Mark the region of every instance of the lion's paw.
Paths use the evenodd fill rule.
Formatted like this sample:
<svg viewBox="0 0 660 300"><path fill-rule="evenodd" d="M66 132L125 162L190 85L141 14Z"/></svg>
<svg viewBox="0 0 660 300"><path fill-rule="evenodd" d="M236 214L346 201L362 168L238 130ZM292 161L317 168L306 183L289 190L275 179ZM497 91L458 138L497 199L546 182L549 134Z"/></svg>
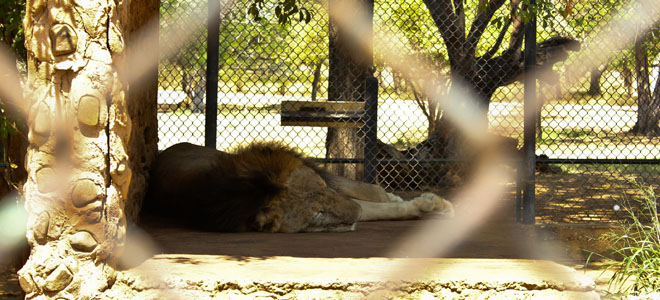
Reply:
<svg viewBox="0 0 660 300"><path fill-rule="evenodd" d="M445 218L450 218L454 216L454 209L452 204L448 201L439 196L432 193L424 193L412 200L413 201L420 201L420 209L423 213L427 213L432 212L433 216Z"/></svg>
<svg viewBox="0 0 660 300"><path fill-rule="evenodd" d="M414 204L417 210L421 213L427 213L433 211L435 207L435 200L427 197L421 197L421 196L411 200Z"/></svg>
<svg viewBox="0 0 660 300"><path fill-rule="evenodd" d="M420 194L419 198L423 198L430 199L434 202L434 210L433 208L434 215L442 217L446 217L450 218L454 216L454 208L452 203L444 199L443 198L432 193L425 193L421 195Z"/></svg>

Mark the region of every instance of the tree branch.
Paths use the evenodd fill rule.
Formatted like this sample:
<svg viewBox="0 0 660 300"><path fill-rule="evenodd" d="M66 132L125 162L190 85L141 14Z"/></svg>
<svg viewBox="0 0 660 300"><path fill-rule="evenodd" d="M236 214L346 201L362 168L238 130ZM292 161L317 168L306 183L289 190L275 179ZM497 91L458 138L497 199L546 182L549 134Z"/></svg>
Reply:
<svg viewBox="0 0 660 300"><path fill-rule="evenodd" d="M500 47L507 32L510 26L513 22L514 18L517 20L520 20L520 17L517 15L520 2L520 0L511 0L511 11L510 16L506 23L499 32L498 37L494 45L482 57L486 59L489 59L493 57ZM512 32L512 40L514 34ZM514 28L514 32L517 30Z"/></svg>
<svg viewBox="0 0 660 300"><path fill-rule="evenodd" d="M521 49L523 40L524 32L524 23L522 22L522 18L518 13L514 16L512 15L513 26L513 30L511 36L508 48L514 50ZM513 1L515 1L517 7L520 0L512 0L512 5L514 5ZM524 10L524 5L523 8Z"/></svg>
<svg viewBox="0 0 660 300"><path fill-rule="evenodd" d="M430 14L447 47L451 65L456 65L464 55L465 36L464 15L462 0L452 0L452 2L445 0L423 0Z"/></svg>
<svg viewBox="0 0 660 300"><path fill-rule="evenodd" d="M477 45L494 14L505 2L507 0L491 0L486 6L486 8L479 13L472 24L467 38L466 45L466 55L474 57Z"/></svg>

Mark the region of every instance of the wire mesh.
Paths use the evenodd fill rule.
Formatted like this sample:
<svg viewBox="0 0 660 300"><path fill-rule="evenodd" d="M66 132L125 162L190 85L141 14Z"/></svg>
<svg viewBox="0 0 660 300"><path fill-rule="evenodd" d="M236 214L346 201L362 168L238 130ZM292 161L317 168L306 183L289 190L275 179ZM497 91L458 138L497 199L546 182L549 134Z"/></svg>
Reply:
<svg viewBox="0 0 660 300"><path fill-rule="evenodd" d="M628 200L644 197L643 186L658 186L657 166L660 150L654 128L658 128L658 119L651 121L652 125L646 131L640 127L649 112L658 110L658 106L652 108L643 102L652 100L653 87L645 91L640 82L657 82L658 66L651 63L658 60L658 50L646 50L641 61L635 61L635 49L642 46L657 49L657 40L640 31L628 33L639 36L634 44L617 53L606 62L598 64L585 75L567 73L567 66L580 63L571 51L567 59L554 65L554 87L540 79L540 96L545 100L541 110L537 132L537 154L562 164L552 164L548 170L537 175L537 221L547 223L567 222L574 223L618 223L627 220L626 208L637 209L636 201ZM583 44L592 44L599 40L599 36L594 35L594 29L607 23L616 12L631 6L629 1L583 1L577 3L573 13L555 19L553 27L547 26L539 30L540 39L547 39L553 35L569 37ZM635 75L635 68L642 72ZM601 51L608 51L602 45Z"/></svg>
<svg viewBox="0 0 660 300"><path fill-rule="evenodd" d="M255 21L246 13L250 0L228 1L221 13L219 60L217 149L226 150L254 141L275 140L295 147L306 156L320 160L332 173L363 180L364 159L377 159L375 181L393 191L445 190L461 185L470 174L471 161L489 149L471 149L446 119L436 99L426 97L429 86L448 96L458 80L471 88L487 113L488 130L520 159L523 133L523 22L516 4L482 9L470 2L459 1L466 23L447 13L448 1L398 1L380 0L373 3L373 48L366 51L355 45L328 17L333 14L333 3L315 2L308 5L313 14L311 21L280 25L267 7L263 20ZM629 47L587 74L569 74L567 66L580 63L575 55L582 45L595 41L594 30L606 23L617 10L628 2L599 0L577 2L571 12L538 21L536 58L540 71L537 98L542 101L537 127L537 222L562 222L585 223L620 222L623 217L619 208L623 198L641 194L633 181L657 186L656 166L659 157L657 131L660 88L656 88L659 66L657 40L650 38ZM206 35L200 31L176 56L161 62L159 73L159 145L161 149L182 141L203 144ZM377 141L375 147L365 144L365 125L373 119L365 112L366 78L373 76L378 80ZM424 60L434 70L432 75L415 69L401 70L383 58L389 47L405 49L408 55ZM182 6L206 7L206 0L170 1L161 4L162 26L168 26L167 16ZM643 132L641 119L649 119L652 132ZM168 37L163 36L160 43L166 45ZM640 68L643 58L647 64Z"/></svg>

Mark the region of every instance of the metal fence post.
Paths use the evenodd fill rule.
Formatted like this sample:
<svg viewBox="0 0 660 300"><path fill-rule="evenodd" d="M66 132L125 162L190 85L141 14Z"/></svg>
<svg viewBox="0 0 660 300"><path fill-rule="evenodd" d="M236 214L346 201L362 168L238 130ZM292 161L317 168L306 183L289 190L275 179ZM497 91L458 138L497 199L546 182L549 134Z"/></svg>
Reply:
<svg viewBox="0 0 660 300"><path fill-rule="evenodd" d="M524 54L525 64L524 95L524 132L523 136L524 142L523 148L524 152L523 175L523 224L534 224L536 212L535 203L535 151L536 133L535 135L537 109L536 96L536 20L536 16L533 16L531 20L525 25L525 50ZM529 5L535 5L535 0L531 0Z"/></svg>
<svg viewBox="0 0 660 300"><path fill-rule="evenodd" d="M365 79L365 115L366 119L363 129L365 136L364 161L364 181L375 184L377 181L377 163L376 159L377 149L377 118L378 96L378 80L373 76L375 69L373 59L373 48L370 46L365 57L365 63L368 67L368 74ZM365 3L370 25L368 39L373 40L373 27L374 5L374 0L366 0ZM370 45L373 43L367 43Z"/></svg>
<svg viewBox="0 0 660 300"><path fill-rule="evenodd" d="M377 160L376 156L377 152L377 118L378 96L378 80L372 76L367 76L365 82L366 90L365 113L366 121L364 126L365 140L365 144L364 155L365 159L364 170L364 178L366 182L375 184L377 180Z"/></svg>
<svg viewBox="0 0 660 300"><path fill-rule="evenodd" d="M219 60L218 61L219 47L219 18L220 4L218 0L208 0L207 42L207 57L206 90L205 128L205 146L211 148L216 148L217 132L217 108L218 86Z"/></svg>

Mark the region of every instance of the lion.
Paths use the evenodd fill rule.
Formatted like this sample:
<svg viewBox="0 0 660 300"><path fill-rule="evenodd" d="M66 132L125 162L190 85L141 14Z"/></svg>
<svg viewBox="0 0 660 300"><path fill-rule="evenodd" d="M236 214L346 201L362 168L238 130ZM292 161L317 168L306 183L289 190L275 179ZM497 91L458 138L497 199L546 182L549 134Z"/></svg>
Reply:
<svg viewBox="0 0 660 300"><path fill-rule="evenodd" d="M330 174L288 146L274 142L257 142L229 153L187 143L173 145L159 154L150 171L149 188L143 211L149 214L180 220L185 226L206 231L230 232L253 231L290 233L299 232L339 232L355 230L357 221L388 220L399 220L417 218L429 213L445 216L453 216L453 207L451 203L432 193L426 193L407 202L377 185L360 182Z"/></svg>

